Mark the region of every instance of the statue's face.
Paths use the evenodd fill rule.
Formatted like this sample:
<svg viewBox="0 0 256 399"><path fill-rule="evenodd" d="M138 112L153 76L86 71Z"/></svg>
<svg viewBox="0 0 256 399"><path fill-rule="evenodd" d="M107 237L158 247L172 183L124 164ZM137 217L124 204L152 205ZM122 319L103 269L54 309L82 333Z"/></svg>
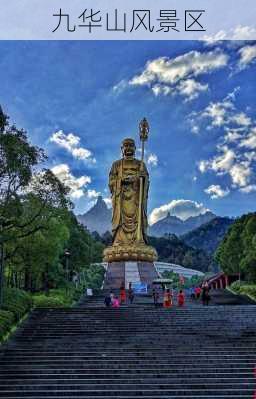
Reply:
<svg viewBox="0 0 256 399"><path fill-rule="evenodd" d="M134 143L130 142L125 142L122 147L123 156L126 157L134 157L136 148Z"/></svg>

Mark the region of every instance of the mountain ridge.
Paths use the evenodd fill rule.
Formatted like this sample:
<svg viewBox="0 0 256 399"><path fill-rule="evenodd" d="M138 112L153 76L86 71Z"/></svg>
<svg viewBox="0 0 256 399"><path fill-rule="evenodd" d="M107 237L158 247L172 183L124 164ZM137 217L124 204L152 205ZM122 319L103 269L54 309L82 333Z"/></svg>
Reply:
<svg viewBox="0 0 256 399"><path fill-rule="evenodd" d="M192 230L185 234L180 237L186 244L191 246L194 248L200 249L211 255L215 254L214 253L226 234L229 228L234 222L235 219L227 217L215 217L215 218L193 230Z"/></svg>
<svg viewBox="0 0 256 399"><path fill-rule="evenodd" d="M167 234L174 234L180 236L188 232L193 230L203 224L208 222L217 216L213 213L208 211L203 214L199 214L198 216L192 216L184 220L172 215L168 212L167 216L150 226L148 234L152 236L159 237L163 236Z"/></svg>

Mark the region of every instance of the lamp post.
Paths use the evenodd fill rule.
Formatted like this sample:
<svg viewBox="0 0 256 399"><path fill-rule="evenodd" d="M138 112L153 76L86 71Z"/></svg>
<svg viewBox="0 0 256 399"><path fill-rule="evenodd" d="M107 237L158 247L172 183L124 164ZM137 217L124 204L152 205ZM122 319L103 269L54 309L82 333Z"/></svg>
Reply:
<svg viewBox="0 0 256 399"><path fill-rule="evenodd" d="M65 259L65 270L66 276L67 288L68 290L69 274L69 261L70 253L68 249L65 249L64 253Z"/></svg>
<svg viewBox="0 0 256 399"><path fill-rule="evenodd" d="M3 240L0 244L0 309L2 308L3 302L3 298L4 278L4 247Z"/></svg>
<svg viewBox="0 0 256 399"><path fill-rule="evenodd" d="M1 216L0 221L0 309L2 308L3 304L3 298L4 280L4 239L3 235L4 225L4 220ZM1 112L1 108L0 110Z"/></svg>

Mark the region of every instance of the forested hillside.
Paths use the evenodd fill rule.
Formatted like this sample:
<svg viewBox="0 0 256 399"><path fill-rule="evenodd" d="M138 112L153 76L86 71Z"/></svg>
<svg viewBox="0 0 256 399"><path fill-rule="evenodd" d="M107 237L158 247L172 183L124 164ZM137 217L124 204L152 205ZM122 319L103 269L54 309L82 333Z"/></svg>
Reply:
<svg viewBox="0 0 256 399"><path fill-rule="evenodd" d="M213 255L221 241L222 241L230 226L233 224L234 220L230 218L224 217L217 217L207 223L206 223L194 230L182 236L181 238L186 244L198 249L202 249L209 254Z"/></svg>
<svg viewBox="0 0 256 399"><path fill-rule="evenodd" d="M242 278L251 282L256 282L256 213L250 213L237 219L229 230L219 247L216 253L216 259L223 271L229 274L236 274L241 273Z"/></svg>
<svg viewBox="0 0 256 399"><path fill-rule="evenodd" d="M158 237L149 237L149 244L156 248L158 255L158 260L164 262L174 263L182 265L182 266L205 272L212 269L213 265L212 257L206 254L203 250L195 249L185 243L176 236L171 234L168 238L166 237L156 238Z"/></svg>

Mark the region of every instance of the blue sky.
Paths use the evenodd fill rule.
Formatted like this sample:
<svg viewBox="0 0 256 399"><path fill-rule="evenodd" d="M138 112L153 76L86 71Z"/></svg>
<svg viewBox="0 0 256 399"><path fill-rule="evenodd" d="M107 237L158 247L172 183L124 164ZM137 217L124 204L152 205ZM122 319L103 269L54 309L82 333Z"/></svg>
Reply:
<svg viewBox="0 0 256 399"><path fill-rule="evenodd" d="M256 42L218 42L210 43L195 41L108 41L2 42L0 44L0 68L1 84L0 103L5 111L18 126L26 129L32 142L44 148L49 156L47 165L72 188L71 193L77 214L90 208L98 192L108 199L108 172L112 162L120 157L120 143L124 137L134 137L139 148L138 123L145 115L151 127L146 156L151 182L149 201L149 210L151 223L162 217L169 211L183 218L203 212L208 208L219 215L235 216L255 210L256 188L255 168L256 154L256 93L255 86Z"/></svg>

